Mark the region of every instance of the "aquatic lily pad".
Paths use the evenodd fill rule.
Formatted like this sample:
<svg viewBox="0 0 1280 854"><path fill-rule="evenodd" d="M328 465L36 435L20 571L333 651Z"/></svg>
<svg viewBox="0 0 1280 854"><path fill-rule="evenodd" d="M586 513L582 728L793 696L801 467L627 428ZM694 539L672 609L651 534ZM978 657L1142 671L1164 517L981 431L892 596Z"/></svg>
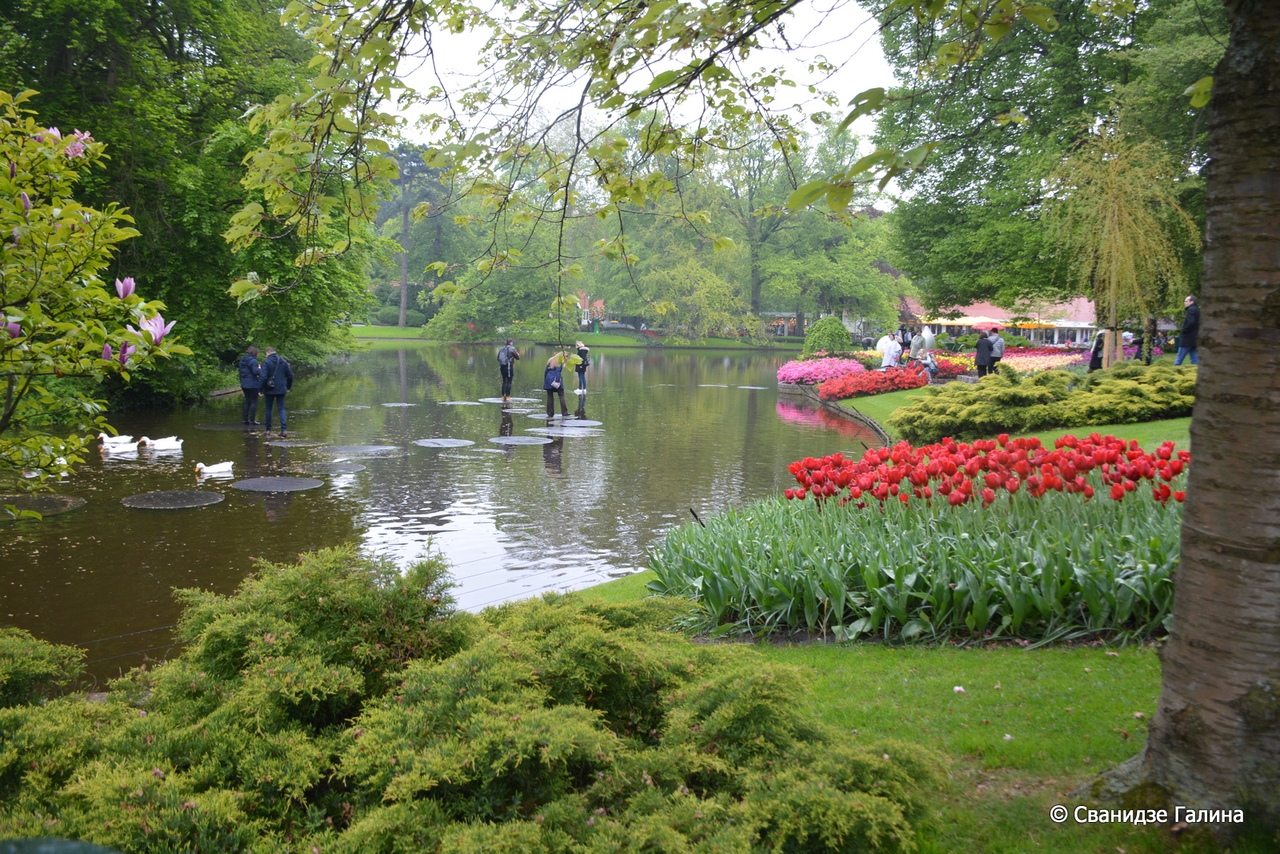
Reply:
<svg viewBox="0 0 1280 854"><path fill-rule="evenodd" d="M534 436L502 436L489 439L491 443L503 445L540 445L552 443L552 439L546 437Z"/></svg>
<svg viewBox="0 0 1280 854"><path fill-rule="evenodd" d="M424 447L437 448L455 448L469 446L475 443L470 440L447 438L430 438L426 439L415 440L413 444Z"/></svg>
<svg viewBox="0 0 1280 854"><path fill-rule="evenodd" d="M312 478L305 478L272 476L246 479L231 484L232 487L240 490L258 492L292 492L313 489L324 485L324 481Z"/></svg>
<svg viewBox="0 0 1280 854"><path fill-rule="evenodd" d="M399 446L375 445L337 445L325 447L324 452L332 455L353 456L379 456L403 452Z"/></svg>
<svg viewBox="0 0 1280 854"><path fill-rule="evenodd" d="M28 510L37 512L44 516L56 515L77 509L87 504L86 500L80 497L40 493L36 494L20 494L0 495L0 506L11 505L20 510ZM0 510L0 521L11 521L10 517Z"/></svg>
<svg viewBox="0 0 1280 854"><path fill-rule="evenodd" d="M172 491L159 491L129 496L120 501L125 506L138 509L155 509L159 510L196 508L220 503L225 499L222 493L203 490L174 490Z"/></svg>

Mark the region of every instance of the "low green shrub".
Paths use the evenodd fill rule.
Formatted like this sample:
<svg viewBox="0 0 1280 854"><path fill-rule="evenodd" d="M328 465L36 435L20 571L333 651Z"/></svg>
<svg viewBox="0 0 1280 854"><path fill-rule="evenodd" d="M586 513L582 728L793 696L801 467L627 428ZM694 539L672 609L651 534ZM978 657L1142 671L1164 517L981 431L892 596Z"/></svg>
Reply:
<svg viewBox="0 0 1280 854"><path fill-rule="evenodd" d="M831 354L848 352L852 347L852 336L839 317L833 315L821 319L812 324L806 331L801 358L808 358L819 352Z"/></svg>
<svg viewBox="0 0 1280 854"><path fill-rule="evenodd" d="M754 851L785 842L793 851L908 851L937 791L943 760L927 750L899 744L855 745L811 716L800 671L773 665L749 647L708 648L667 629L689 606L675 599L606 606L555 595L470 616L455 613L443 591L441 565L432 561L404 575L343 549L304 557L297 566L265 565L232 597L184 591L183 656L115 682L102 703L73 696L0 710L0 836L79 838L127 852L322 851L341 852L669 850Z"/></svg>
<svg viewBox="0 0 1280 854"><path fill-rule="evenodd" d="M1091 425L1136 423L1188 415L1194 405L1195 369L1125 361L1112 368L1083 376L1057 369L1022 378L1006 364L977 383L953 383L933 390L926 396L896 411L887 424L897 435L915 444L927 444L949 437L966 440L992 437L1001 433L1017 435L1059 427L1082 427Z"/></svg>
<svg viewBox="0 0 1280 854"><path fill-rule="evenodd" d="M52 644L35 638L24 630L0 627L0 707L5 707L38 702L56 694L80 677L85 652L78 648Z"/></svg>

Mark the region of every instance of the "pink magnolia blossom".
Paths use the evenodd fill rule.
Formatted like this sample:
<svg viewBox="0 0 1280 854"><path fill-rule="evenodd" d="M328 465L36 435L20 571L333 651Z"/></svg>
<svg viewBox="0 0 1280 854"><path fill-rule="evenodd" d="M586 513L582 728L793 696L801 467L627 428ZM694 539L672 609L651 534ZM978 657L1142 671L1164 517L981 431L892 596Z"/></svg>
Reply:
<svg viewBox="0 0 1280 854"><path fill-rule="evenodd" d="M150 333L153 344L158 345L171 330L175 324L175 321L170 321L167 325L162 316L158 313L152 317L144 319L139 323L143 331Z"/></svg>
<svg viewBox="0 0 1280 854"><path fill-rule="evenodd" d="M25 191L20 193L20 197L23 207L24 217L29 215L32 206L30 198Z"/></svg>
<svg viewBox="0 0 1280 854"><path fill-rule="evenodd" d="M10 337L13 338L19 337L22 331L20 325L16 322L9 322L4 326Z"/></svg>
<svg viewBox="0 0 1280 854"><path fill-rule="evenodd" d="M126 364L131 355L136 351L136 346L126 342L121 345L120 352L118 356L118 360L123 367Z"/></svg>
<svg viewBox="0 0 1280 854"><path fill-rule="evenodd" d="M118 278L115 281L115 288L120 299L124 300L134 293L135 287L135 280L131 277L127 277L122 280Z"/></svg>
<svg viewBox="0 0 1280 854"><path fill-rule="evenodd" d="M110 343L106 343L103 348L102 355L102 359L105 361L110 361L115 357Z"/></svg>

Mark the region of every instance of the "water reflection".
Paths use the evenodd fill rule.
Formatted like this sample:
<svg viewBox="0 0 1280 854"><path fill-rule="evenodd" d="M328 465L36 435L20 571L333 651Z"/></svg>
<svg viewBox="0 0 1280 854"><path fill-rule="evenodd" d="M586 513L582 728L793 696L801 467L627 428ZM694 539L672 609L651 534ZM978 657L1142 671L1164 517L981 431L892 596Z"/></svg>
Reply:
<svg viewBox="0 0 1280 854"><path fill-rule="evenodd" d="M577 395L575 418L601 423L538 445L495 446L491 437L533 438L530 429L546 427L540 368L552 351L534 348L517 364L513 404L504 412L500 402L478 403L496 392L496 347L380 345L321 376L302 376L291 393L290 441L286 444L240 428L239 397L164 416L129 415L116 420L121 432L184 438L179 455L110 455L79 470L59 491L89 500L83 509L42 522L0 525L0 620L62 643L91 641L90 658L101 676L137 662L136 651L168 641L157 629L176 621L173 587L198 587L229 593L260 559L286 563L305 550L353 542L404 567L435 548L453 567L459 604L471 609L548 590L572 590L644 567L646 549L668 529L688 521L691 508L704 518L791 486L785 465L800 457L861 450L866 435L776 398L773 376L786 355L760 352L629 351L594 348L590 395ZM193 488L218 491L226 498L214 507L173 511L129 510L119 500L148 491ZM229 487L235 479L305 475L323 479L326 487L285 495L252 494ZM234 462L233 478L195 478L195 462ZM415 441L453 438L461 447L422 447Z"/></svg>

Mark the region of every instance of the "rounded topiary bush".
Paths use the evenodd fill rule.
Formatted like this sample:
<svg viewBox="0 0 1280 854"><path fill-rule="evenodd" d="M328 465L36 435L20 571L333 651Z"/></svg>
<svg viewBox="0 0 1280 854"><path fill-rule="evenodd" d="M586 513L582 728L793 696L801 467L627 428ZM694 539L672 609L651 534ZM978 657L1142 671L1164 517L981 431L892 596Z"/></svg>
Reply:
<svg viewBox="0 0 1280 854"><path fill-rule="evenodd" d="M805 336L805 341L802 357L808 357L819 352L833 353L848 352L852 346L852 337L839 318L834 316L830 316L821 319L810 326Z"/></svg>

